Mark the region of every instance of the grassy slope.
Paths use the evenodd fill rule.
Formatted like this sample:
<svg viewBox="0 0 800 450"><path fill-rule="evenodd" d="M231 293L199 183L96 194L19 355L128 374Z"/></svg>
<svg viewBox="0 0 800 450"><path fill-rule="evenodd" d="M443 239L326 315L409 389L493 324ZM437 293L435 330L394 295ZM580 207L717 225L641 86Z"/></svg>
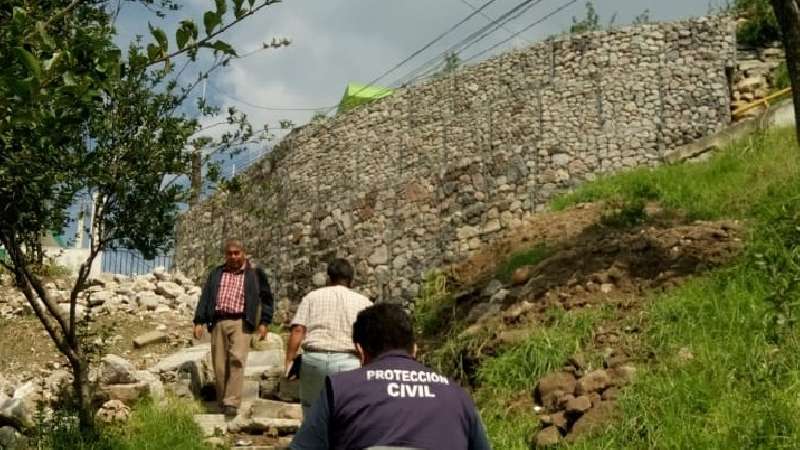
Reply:
<svg viewBox="0 0 800 450"><path fill-rule="evenodd" d="M165 449L184 450L205 450L210 448L204 441L203 433L193 419L193 414L201 412L201 407L196 402L174 399L169 399L165 404L157 405L153 401L146 400L139 403L134 410L129 421L123 426L104 426L99 428L97 435L89 436L82 434L71 420L56 420L40 438L37 448L57 450L161 450Z"/></svg>
<svg viewBox="0 0 800 450"><path fill-rule="evenodd" d="M795 303L800 297L800 184L798 165L800 149L793 140L793 130L780 130L737 143L707 162L638 170L602 179L554 201L556 210L578 202L604 200L631 203L657 199L665 207L684 210L693 219L728 218L746 220L752 230L745 253L734 265L717 271L652 300L644 313L643 350L652 351L655 358L621 400L625 419L601 434L572 448L685 448L712 449L735 448L800 448L800 348L795 320L798 315ZM479 372L481 387L474 393L496 449L525 449L536 426L532 410L508 407L514 398L532 389L538 376L561 363L589 334L585 312L582 316L567 315L551 326L535 331L527 344L506 351L483 365ZM694 356L688 361L677 357L682 349ZM514 372L524 367L525 374Z"/></svg>

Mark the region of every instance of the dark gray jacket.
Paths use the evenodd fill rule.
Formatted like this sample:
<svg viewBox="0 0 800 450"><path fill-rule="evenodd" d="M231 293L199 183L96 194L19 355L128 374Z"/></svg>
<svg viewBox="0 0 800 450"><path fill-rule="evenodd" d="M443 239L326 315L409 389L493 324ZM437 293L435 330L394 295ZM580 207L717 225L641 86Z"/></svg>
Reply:
<svg viewBox="0 0 800 450"><path fill-rule="evenodd" d="M269 325L272 321L273 311L273 298L266 274L260 267L250 267L246 270L244 283L245 301L244 319L251 331L256 329L261 324ZM194 324L206 324L209 330L213 329L216 301L224 266L219 266L212 270L202 290L202 294L197 306L194 318Z"/></svg>
<svg viewBox="0 0 800 450"><path fill-rule="evenodd" d="M361 369L343 372L327 377L324 389L290 445L291 450L346 450L365 449L376 446L397 447L430 450L491 450L480 416L469 396L455 383L417 362L403 351L391 351Z"/></svg>

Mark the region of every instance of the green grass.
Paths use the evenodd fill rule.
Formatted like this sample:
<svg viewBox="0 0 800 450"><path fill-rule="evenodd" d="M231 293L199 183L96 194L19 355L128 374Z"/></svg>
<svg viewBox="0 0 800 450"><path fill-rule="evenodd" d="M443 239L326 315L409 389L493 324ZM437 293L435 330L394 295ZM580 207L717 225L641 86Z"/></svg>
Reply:
<svg viewBox="0 0 800 450"><path fill-rule="evenodd" d="M780 63L780 64L776 70L775 75L774 90L781 90L787 88L791 86L791 81L789 76L787 63L784 61Z"/></svg>
<svg viewBox="0 0 800 450"><path fill-rule="evenodd" d="M531 329L531 335L522 343L502 351L499 355L484 362L477 371L477 387L474 394L494 449L520 450L528 449L530 438L538 427L538 422L532 409L512 408L513 400L521 396L530 396L537 381L542 375L562 367L567 358L579 351L590 339L594 325L607 317L608 310L588 310L566 313L557 309L553 309L548 312L550 316L545 325Z"/></svg>
<svg viewBox="0 0 800 450"><path fill-rule="evenodd" d="M537 264L552 254L552 250L543 244L539 244L529 249L514 253L505 261L499 267L495 277L504 282L509 282L514 271L519 268L528 265L535 265Z"/></svg>
<svg viewBox="0 0 800 450"><path fill-rule="evenodd" d="M171 449L176 450L205 450L211 448L204 443L204 438L200 429L193 420L193 414L200 413L201 409L197 403L170 398L166 403L160 405L148 400L142 401L135 407L128 423L120 426L99 426L95 435L87 435L78 429L74 420L63 416L55 419L41 439L37 448L57 450L151 450Z"/></svg>
<svg viewBox="0 0 800 450"><path fill-rule="evenodd" d="M673 165L654 168L643 168L602 178L579 188L574 192L555 199L551 206L558 211L577 203L603 200L630 203L644 201L659 201L665 208L682 209L691 219L739 218L751 217L764 201L769 201L773 194L795 184L798 171L798 150L793 141L793 129L785 129L746 138L703 163Z"/></svg>
<svg viewBox="0 0 800 450"><path fill-rule="evenodd" d="M637 170L602 179L554 201L556 210L578 202L601 200L626 204L656 200L668 208L683 210L692 219L731 218L745 220L750 230L743 255L730 266L694 279L677 289L653 298L643 313L642 351L653 356L649 363L640 366L640 375L619 400L624 418L599 435L568 448L591 449L739 449L800 449L800 310L800 181L797 161L800 151L794 140L794 130L778 130L740 142L706 162ZM579 346L588 324L578 319L539 331L541 337L500 354L478 369L482 384L475 394L495 448L525 449L537 427L532 411L508 406L514 390L531 388L538 376L563 362L563 357ZM694 355L691 359L679 358L682 349Z"/></svg>

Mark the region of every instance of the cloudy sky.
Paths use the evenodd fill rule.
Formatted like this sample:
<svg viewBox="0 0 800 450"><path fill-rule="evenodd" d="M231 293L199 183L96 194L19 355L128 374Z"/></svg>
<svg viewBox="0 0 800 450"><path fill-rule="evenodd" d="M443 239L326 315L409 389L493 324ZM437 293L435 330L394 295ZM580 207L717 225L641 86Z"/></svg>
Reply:
<svg viewBox="0 0 800 450"><path fill-rule="evenodd" d="M276 126L280 119L289 119L298 124L306 123L315 111L338 104L348 81L369 82L385 72L483 5L489 0L286 0L263 10L223 36L242 54L255 49L277 37L288 37L292 42L289 47L256 53L214 73L206 90L209 101L224 107L234 106L247 113L254 124ZM707 14L709 10L725 0L660 0L597 0L595 4L602 23L606 23L616 14L615 24L629 23L647 9L652 20L663 21ZM202 25L202 12L213 8L214 0L186 0L182 10L162 20L135 3L126 3L117 23L121 47L139 34L146 35L148 21L174 35L175 23L190 16ZM518 5L521 0L494 0L488 7L434 45L380 81L382 85L391 85L429 59L435 58L452 45ZM537 0L523 15L462 52L461 57L465 59L489 47L562 7L569 0ZM526 45L569 28L573 16L584 17L586 9L585 1L577 0L558 13L487 55L496 54L504 48ZM260 151L255 149L238 159L243 165Z"/></svg>

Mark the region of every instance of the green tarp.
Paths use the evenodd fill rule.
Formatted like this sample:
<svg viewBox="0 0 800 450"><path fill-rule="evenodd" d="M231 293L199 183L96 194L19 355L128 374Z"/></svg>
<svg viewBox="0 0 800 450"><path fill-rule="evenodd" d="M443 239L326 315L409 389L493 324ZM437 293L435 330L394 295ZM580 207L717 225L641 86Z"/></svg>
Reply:
<svg viewBox="0 0 800 450"><path fill-rule="evenodd" d="M342 112L347 111L359 105L391 95L393 93L393 89L376 86L369 86L352 82L348 84L343 97L339 103L338 112Z"/></svg>

